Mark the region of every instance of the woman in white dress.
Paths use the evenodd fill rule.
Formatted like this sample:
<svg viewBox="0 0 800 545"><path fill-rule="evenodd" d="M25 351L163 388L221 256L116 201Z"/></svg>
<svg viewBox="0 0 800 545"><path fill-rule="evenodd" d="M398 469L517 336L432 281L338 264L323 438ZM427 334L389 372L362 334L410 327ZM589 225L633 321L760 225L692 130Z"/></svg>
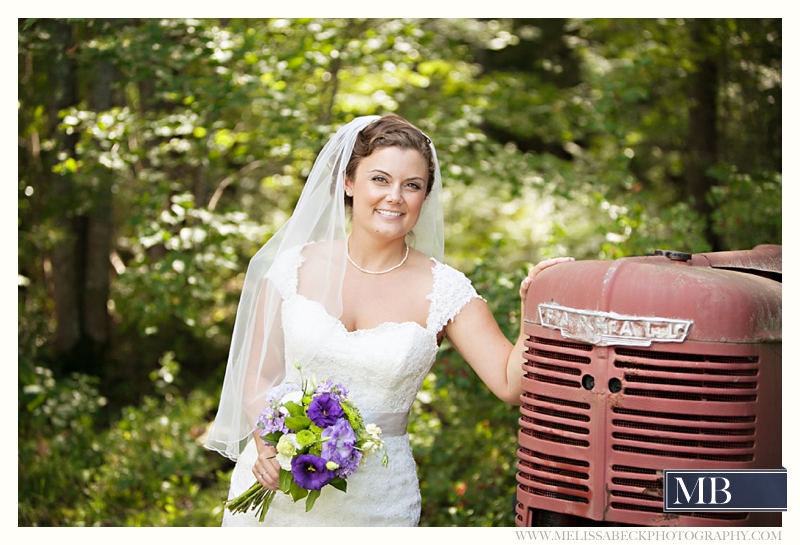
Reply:
<svg viewBox="0 0 800 545"><path fill-rule="evenodd" d="M360 117L341 128L319 154L293 216L250 261L239 306L219 409L206 446L236 460L228 498L236 497L256 482L276 491L279 471L274 448L265 444L254 431L254 424L265 403L267 389L283 382L299 382L297 363L305 376L315 375L344 385L368 421L381 427L390 463L384 468L377 457L368 458L348 480L347 493L325 486L310 513L304 504L278 492L262 524L273 526L363 526L418 525L420 510L420 492L406 428L410 407L435 359L439 344L446 337L494 394L510 404L520 404L523 340L521 333L514 345L502 334L488 306L463 274L442 263L443 243L440 172L434 146L421 131L397 115ZM226 509L222 525L239 526L260 525L255 511L233 515ZM542 269L572 258L559 258L539 263L521 283L522 304L531 281ZM349 229L345 207L350 209Z"/></svg>

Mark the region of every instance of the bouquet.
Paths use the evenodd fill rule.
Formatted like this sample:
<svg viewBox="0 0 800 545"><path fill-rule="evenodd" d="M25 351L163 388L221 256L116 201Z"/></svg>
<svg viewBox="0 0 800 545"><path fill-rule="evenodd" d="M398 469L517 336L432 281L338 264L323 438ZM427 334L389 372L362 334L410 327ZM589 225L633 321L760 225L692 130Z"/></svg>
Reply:
<svg viewBox="0 0 800 545"><path fill-rule="evenodd" d="M360 411L348 397L348 391L342 386L327 379L318 383L315 378L304 381L301 374L301 385L286 383L268 390L266 407L259 416L256 426L264 443L276 447L276 458L280 465L280 491L291 496L294 502L306 498L306 513L312 508L323 487L329 485L343 492L347 490L347 478L354 473L367 456L383 451L382 465L388 465L380 428L373 424L365 424ZM263 521L276 493L256 482L250 489L225 504L232 513L244 512L258 507L259 520Z"/></svg>

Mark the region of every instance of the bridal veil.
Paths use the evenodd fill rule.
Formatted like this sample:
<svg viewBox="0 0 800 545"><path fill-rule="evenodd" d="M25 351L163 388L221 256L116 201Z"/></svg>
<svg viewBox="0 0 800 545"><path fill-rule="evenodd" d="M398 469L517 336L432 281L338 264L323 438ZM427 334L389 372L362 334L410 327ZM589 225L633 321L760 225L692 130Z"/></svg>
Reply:
<svg viewBox="0 0 800 545"><path fill-rule="evenodd" d="M235 461L254 431L254 422L263 408L268 390L282 381L285 374L283 335L281 327L281 296L275 284L273 265L287 250L313 243L318 251L315 255L325 257L313 260L312 282L305 284L303 296L321 304L331 316L338 318L342 315L342 287L346 263L347 216L345 212L344 182L346 169L356 140L363 129L381 118L375 115L357 118L340 128L326 144L317 158L292 216L253 257L248 266L238 307L218 411L205 445ZM431 142L430 146L435 166L433 186L423 206L420 217L408 242L418 250L441 261L444 247L441 176L435 149ZM315 331L314 336L319 342L309 344L297 363L301 365L312 357L329 336L329 331Z"/></svg>

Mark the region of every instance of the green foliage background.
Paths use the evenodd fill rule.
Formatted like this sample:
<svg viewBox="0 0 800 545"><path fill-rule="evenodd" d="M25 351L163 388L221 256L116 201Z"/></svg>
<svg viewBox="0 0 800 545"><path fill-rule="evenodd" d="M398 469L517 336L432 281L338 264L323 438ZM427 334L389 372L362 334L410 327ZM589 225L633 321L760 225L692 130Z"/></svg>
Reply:
<svg viewBox="0 0 800 545"><path fill-rule="evenodd" d="M18 302L18 520L20 526L214 526L220 524L232 463L201 448L218 399L238 295L248 259L289 216L318 150L334 130L357 115L397 112L421 127L436 143L444 180L447 238L446 261L465 272L489 302L503 330L513 339L520 325L516 287L529 266L546 257L569 254L579 259L611 259L666 249L694 252L750 248L761 243L781 244L781 21L756 19L683 20L513 19L229 19L40 19L19 21ZM423 494L422 526L513 525L517 410L496 400L446 342L416 402L410 430ZM100 261L89 260L96 232L107 233ZM713 152L695 176L691 167L699 145ZM88 308L102 308L107 328L91 329ZM693 138L699 127L714 136L708 145ZM82 303L70 303L69 292L76 289Z"/></svg>

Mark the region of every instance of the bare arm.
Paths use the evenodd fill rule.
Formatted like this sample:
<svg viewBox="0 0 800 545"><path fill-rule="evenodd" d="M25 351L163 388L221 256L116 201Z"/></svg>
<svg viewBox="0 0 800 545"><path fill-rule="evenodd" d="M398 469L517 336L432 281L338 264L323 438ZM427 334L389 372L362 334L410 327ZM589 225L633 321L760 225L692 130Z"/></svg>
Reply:
<svg viewBox="0 0 800 545"><path fill-rule="evenodd" d="M473 299L463 308L454 321L447 326L445 332L446 337L494 394L503 401L516 405L520 405L523 353L525 349L523 328L521 322L519 334L514 345L507 339L500 329L486 302L480 299ZM532 281L542 270L574 259L568 257L546 260L536 265L522 282L520 287L521 307L521 317L525 316L525 300Z"/></svg>

